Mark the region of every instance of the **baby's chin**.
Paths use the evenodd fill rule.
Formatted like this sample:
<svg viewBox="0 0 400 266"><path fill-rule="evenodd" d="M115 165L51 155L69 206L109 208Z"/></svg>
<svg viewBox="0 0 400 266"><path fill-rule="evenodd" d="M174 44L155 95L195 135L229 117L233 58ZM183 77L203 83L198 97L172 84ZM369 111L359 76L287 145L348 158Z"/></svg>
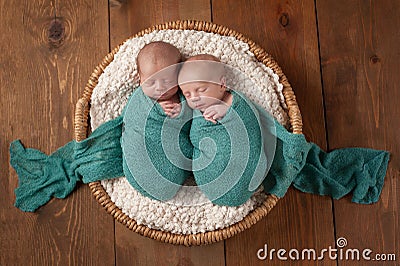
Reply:
<svg viewBox="0 0 400 266"><path fill-rule="evenodd" d="M170 95L162 94L164 95L154 97L154 99L158 101L163 101L168 100L174 95Z"/></svg>
<svg viewBox="0 0 400 266"><path fill-rule="evenodd" d="M163 101L171 99L171 98L177 94L177 90L171 90L164 93L165 94L157 95L152 95L154 96L150 98L152 98L159 101Z"/></svg>

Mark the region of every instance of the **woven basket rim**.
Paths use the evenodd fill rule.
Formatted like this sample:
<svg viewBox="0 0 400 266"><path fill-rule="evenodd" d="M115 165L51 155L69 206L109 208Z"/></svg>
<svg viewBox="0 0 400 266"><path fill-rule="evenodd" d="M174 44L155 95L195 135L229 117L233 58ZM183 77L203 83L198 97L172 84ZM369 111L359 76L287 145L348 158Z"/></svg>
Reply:
<svg viewBox="0 0 400 266"><path fill-rule="evenodd" d="M105 68L113 61L114 57L123 43L132 38L140 37L153 31L170 29L173 30L193 30L214 33L224 36L231 36L248 44L251 52L254 54L257 60L273 70L279 77L279 81L283 86L283 93L288 110L289 120L292 132L298 134L302 134L302 120L299 108L297 104L295 95L286 77L277 63L265 50L239 32L211 22L191 20L178 20L152 26L141 31L127 39L111 51L93 71L86 85L82 96L78 101L76 105L74 124L75 138L76 141L81 141L87 137L89 132L89 111L92 92ZM224 228L203 233L189 234L178 234L150 228L145 225L140 225L116 206L99 181L88 183L92 193L96 199L114 219L123 224L133 231L147 237L163 242L188 246L209 244L229 238L249 228L267 215L276 204L279 198L274 195L268 195L262 204L246 215L243 220Z"/></svg>

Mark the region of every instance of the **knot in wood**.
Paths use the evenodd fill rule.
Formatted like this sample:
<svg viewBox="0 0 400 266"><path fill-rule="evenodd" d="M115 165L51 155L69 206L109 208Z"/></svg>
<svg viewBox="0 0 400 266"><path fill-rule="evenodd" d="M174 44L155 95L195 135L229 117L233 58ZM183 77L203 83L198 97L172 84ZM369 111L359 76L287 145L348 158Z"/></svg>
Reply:
<svg viewBox="0 0 400 266"><path fill-rule="evenodd" d="M48 40L49 44L53 47L57 47L61 46L64 40L65 32L65 28L64 24L61 20L56 18L57 19L52 20L52 21L49 26L48 35Z"/></svg>
<svg viewBox="0 0 400 266"><path fill-rule="evenodd" d="M380 58L376 55L372 55L370 58L370 62L373 64L376 64L380 62Z"/></svg>
<svg viewBox="0 0 400 266"><path fill-rule="evenodd" d="M279 19L279 23L280 23L282 27L287 27L289 24L289 15L286 13L282 13Z"/></svg>

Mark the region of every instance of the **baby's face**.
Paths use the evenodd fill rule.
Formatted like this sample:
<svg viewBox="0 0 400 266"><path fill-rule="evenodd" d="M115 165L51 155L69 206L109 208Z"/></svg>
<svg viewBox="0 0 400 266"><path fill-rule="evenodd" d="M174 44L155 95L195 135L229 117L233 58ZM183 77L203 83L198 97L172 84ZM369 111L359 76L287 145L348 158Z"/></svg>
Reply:
<svg viewBox="0 0 400 266"><path fill-rule="evenodd" d="M180 85L182 92L186 99L189 106L193 109L198 109L203 112L207 108L213 105L221 103L224 97L225 93L225 88L223 84L219 84L208 82L192 82Z"/></svg>
<svg viewBox="0 0 400 266"><path fill-rule="evenodd" d="M177 75L178 71L177 70L178 66L173 64L169 65L160 65L148 64L144 64L140 68L140 83L144 94L151 98L155 100L167 100L177 93L178 89Z"/></svg>

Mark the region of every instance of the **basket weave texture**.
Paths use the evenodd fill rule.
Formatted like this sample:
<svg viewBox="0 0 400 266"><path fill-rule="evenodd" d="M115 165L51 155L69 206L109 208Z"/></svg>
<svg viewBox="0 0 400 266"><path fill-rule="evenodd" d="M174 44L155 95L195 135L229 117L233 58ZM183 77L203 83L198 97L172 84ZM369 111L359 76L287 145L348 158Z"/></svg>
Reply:
<svg viewBox="0 0 400 266"><path fill-rule="evenodd" d="M267 215L280 199L273 195L268 195L262 204L249 213L243 220L225 228L203 233L191 234L176 234L150 228L144 225L137 224L135 220L126 215L121 209L116 206L99 181L90 183L89 186L95 198L105 209L110 214L118 221L125 225L131 230L142 235L156 240L168 243L188 246L208 244L220 241L231 237L249 228ZM274 59L261 47L241 34L226 27L209 22L186 20L184 21L175 21L153 26L137 33L133 38L142 36L156 30L193 30L214 33L224 36L231 36L239 40L248 44L251 52L255 55L256 59L274 71L279 77L279 81L283 86L283 93L288 110L289 120L292 132L296 134L302 134L302 121L300 111L293 91L286 77ZM78 101L76 105L74 124L75 140L80 141L88 137L89 130L89 111L92 92L98 83L98 79L105 69L113 60L115 54L119 51L120 45L119 45L103 59L101 63L95 68L86 85L82 96Z"/></svg>

